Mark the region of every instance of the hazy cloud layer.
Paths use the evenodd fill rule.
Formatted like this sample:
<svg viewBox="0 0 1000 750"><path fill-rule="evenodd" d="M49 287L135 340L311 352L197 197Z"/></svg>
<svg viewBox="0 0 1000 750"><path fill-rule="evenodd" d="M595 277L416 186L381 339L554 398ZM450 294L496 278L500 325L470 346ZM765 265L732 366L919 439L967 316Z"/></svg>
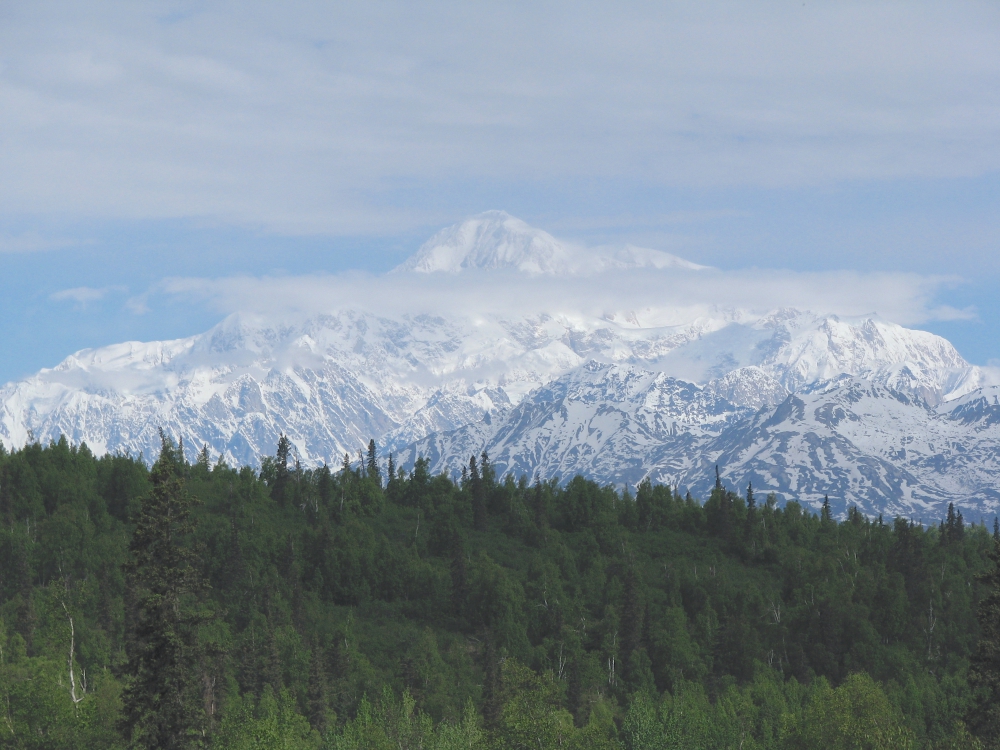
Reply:
<svg viewBox="0 0 1000 750"><path fill-rule="evenodd" d="M803 273L754 269L728 272L711 269L699 271L645 269L601 274L596 277L533 277L510 272L463 272L461 279L449 274L393 274L378 277L360 273L263 278L242 276L219 279L177 278L166 281L159 291L209 304L221 313L244 312L271 315L308 315L350 308L388 315L419 314L463 315L494 314L522 317L540 313L626 320L632 312L641 327L679 325L721 309L737 308L761 314L782 307L855 317L875 313L890 321L905 325L974 318L976 313L937 304L934 297L956 279L908 274L843 272Z"/></svg>
<svg viewBox="0 0 1000 750"><path fill-rule="evenodd" d="M0 8L0 105L5 117L0 155L0 211L108 218L201 217L293 233L390 232L453 218L428 215L398 196L451 184L627 179L630 183L687 187L811 185L851 180L976 176L1000 169L1000 8L994 3L878 3L518 4L97 2L7 3Z"/></svg>

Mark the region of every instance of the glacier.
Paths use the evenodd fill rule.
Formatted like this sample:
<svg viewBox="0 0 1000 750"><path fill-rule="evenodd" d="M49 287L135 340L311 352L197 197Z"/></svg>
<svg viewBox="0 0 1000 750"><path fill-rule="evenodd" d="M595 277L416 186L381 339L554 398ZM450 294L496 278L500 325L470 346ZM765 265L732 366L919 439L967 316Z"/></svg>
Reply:
<svg viewBox="0 0 1000 750"><path fill-rule="evenodd" d="M632 486L646 477L704 495L718 463L728 483L814 504L827 495L842 509L853 503L867 512L934 516L950 500L983 514L997 508L998 396L982 371L966 362L949 342L928 332L910 329L875 316L847 317L800 309L756 309L672 301L655 286L660 274L709 275L713 270L664 252L631 246L587 248L567 243L502 212L488 212L441 231L391 273L368 282L368 306L345 293L320 312L279 315L234 313L207 332L171 342L130 342L74 353L56 366L0 388L0 439L8 448L64 436L99 453L120 451L153 456L160 428L180 438L191 452L204 446L230 463L257 465L285 433L302 465L338 464L373 438L404 467L425 456L435 471L457 472L470 456L486 449L502 473L568 477L578 473L601 482ZM653 293L608 297L595 293L608 278L639 290L641 278ZM421 289L432 303L454 286L463 303L408 305L406 290Z"/></svg>

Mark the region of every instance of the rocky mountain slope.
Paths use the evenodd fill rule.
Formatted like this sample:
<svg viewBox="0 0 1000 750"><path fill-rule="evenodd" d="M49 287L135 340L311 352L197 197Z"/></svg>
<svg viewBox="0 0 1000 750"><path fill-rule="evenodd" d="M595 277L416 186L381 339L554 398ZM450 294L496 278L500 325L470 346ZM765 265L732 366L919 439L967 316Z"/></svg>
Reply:
<svg viewBox="0 0 1000 750"><path fill-rule="evenodd" d="M818 507L826 495L840 514L853 504L869 514L901 515L931 521L952 501L965 508L970 519L993 514L1000 506L1000 390L992 386L939 406L850 374L812 385L759 409L734 404L719 395L714 383L706 388L635 368L591 362L531 393L502 418L429 436L409 447L400 458L408 466L419 456L429 459L431 471L458 474L470 456L486 451L499 474L568 478L579 474L633 487L645 478L689 490L704 498L711 490L717 465L727 487L743 492L751 481L757 492L775 492L781 500L796 499Z"/></svg>
<svg viewBox="0 0 1000 750"><path fill-rule="evenodd" d="M807 311L682 306L631 297L590 304L605 279L659 279L656 273L711 274L712 270L661 252L632 247L581 249L500 212L489 212L438 233L395 272L370 282L372 299L400 298L395 306L334 304L320 314L265 317L236 313L206 333L171 342L131 342L76 353L53 368L0 388L0 440L9 447L65 435L98 451L155 452L160 427L181 438L192 453L203 445L230 462L256 464L285 432L303 464L338 463L374 437L387 453L428 456L437 469L452 470L485 447L507 472L567 476L578 472L602 481L634 483L645 476L703 492L716 461L736 483L752 477L758 488L813 499L825 493L870 509L921 510L955 498L984 508L994 501L989 479L996 416L978 368L969 366L945 339L870 316L850 320ZM464 303L407 310L405 294L424 288L464 290Z"/></svg>

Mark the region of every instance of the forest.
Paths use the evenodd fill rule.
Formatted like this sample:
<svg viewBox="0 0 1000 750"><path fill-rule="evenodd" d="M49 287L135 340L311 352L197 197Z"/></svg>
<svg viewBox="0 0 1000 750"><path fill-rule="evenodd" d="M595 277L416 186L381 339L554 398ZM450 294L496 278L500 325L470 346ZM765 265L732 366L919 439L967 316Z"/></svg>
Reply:
<svg viewBox="0 0 1000 750"><path fill-rule="evenodd" d="M204 449L195 456L166 436L153 466L142 456L96 455L65 440L0 453L0 746L13 748L472 749L624 748L1000 748L1000 530L995 519L969 523L953 508L933 526L851 512L844 519L725 484L724 469L710 497L701 499L647 482L625 491L581 479L497 477L486 454L471 458L461 477L431 476L422 460L409 473L378 461L375 443L337 466L305 470L285 437L259 468L229 466Z"/></svg>

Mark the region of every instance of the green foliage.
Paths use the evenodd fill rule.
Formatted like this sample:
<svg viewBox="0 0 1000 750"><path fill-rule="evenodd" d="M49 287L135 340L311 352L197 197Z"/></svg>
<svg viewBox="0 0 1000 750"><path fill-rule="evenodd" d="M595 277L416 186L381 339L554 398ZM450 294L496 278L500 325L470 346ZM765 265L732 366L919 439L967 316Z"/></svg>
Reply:
<svg viewBox="0 0 1000 750"><path fill-rule="evenodd" d="M822 683L800 717L789 721L788 734L784 746L790 750L811 750L820 747L836 750L905 750L914 746L913 733L904 725L902 715L898 708L893 706L879 686L866 674L856 674L850 676L843 685L834 690Z"/></svg>
<svg viewBox="0 0 1000 750"><path fill-rule="evenodd" d="M797 504L728 491L720 481L704 505L667 487L642 482L633 497L576 477L565 483L497 476L486 454L471 459L462 481L430 475L421 459L408 474L378 463L373 442L332 469L303 469L284 437L275 456L264 458L260 471L214 462L204 449L192 465L168 442L151 472L137 456L95 456L62 440L0 455L0 745L27 748L170 746L329 748L612 748L979 747L960 718L987 743L995 740L998 569L992 533L965 522L956 510L928 529L901 519L888 523L852 512L841 522Z"/></svg>
<svg viewBox="0 0 1000 750"><path fill-rule="evenodd" d="M980 576L980 582L986 588L979 604L980 637L970 672L970 681L975 693L975 701L969 714L970 724L978 736L983 739L988 748L1000 747L1000 534L995 523L992 548L989 553L990 564Z"/></svg>
<svg viewBox="0 0 1000 750"><path fill-rule="evenodd" d="M236 700L229 708L214 739L213 747L223 750L318 750L321 746L321 737L309 725L308 721L298 713L295 701L288 690L283 690L276 696L269 685L264 688L260 700L255 703L252 695Z"/></svg>
<svg viewBox="0 0 1000 750"><path fill-rule="evenodd" d="M211 618L197 602L205 587L194 548L183 543L195 530L190 511L192 502L183 487L184 458L164 435L161 453L151 472L152 490L142 502L129 547L129 558L125 565L129 608L126 627L126 654L123 729L131 747L168 750L203 746L207 718L201 704L214 676L205 670L203 645L199 642L198 627Z"/></svg>

